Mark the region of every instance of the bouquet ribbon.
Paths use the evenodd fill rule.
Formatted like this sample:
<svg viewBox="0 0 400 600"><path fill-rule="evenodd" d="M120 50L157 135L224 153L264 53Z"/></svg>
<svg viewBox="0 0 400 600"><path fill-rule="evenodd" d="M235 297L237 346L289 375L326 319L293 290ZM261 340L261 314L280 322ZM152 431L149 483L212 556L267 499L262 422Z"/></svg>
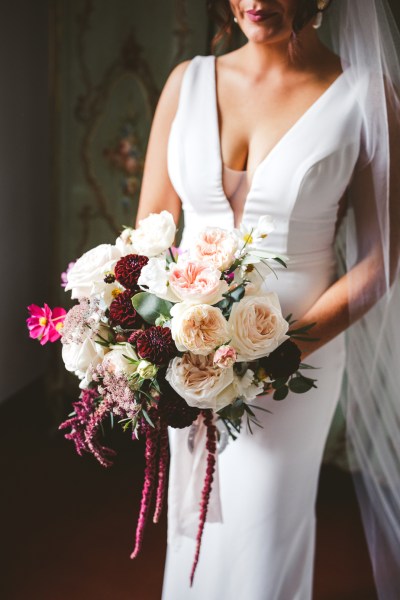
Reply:
<svg viewBox="0 0 400 600"><path fill-rule="evenodd" d="M198 528L201 498L203 485L206 474L207 462L206 436L207 430L200 415L195 422L197 429L193 442L193 451L189 450L188 439L191 428L179 429L169 429L170 447L171 454L174 454L174 458L171 462L169 477L168 506L168 544L177 549L179 548L183 536L196 539ZM215 456L216 462L206 520L208 522L219 523L223 522L219 483L218 456L218 451Z"/></svg>

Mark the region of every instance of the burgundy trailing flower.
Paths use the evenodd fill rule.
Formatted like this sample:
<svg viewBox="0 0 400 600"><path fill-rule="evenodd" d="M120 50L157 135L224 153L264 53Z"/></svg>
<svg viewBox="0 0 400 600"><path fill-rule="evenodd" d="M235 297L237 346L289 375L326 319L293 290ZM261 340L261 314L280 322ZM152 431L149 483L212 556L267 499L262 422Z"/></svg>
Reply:
<svg viewBox="0 0 400 600"><path fill-rule="evenodd" d="M265 357L260 360L260 366L264 368L269 377L274 380L280 378L287 378L298 370L301 360L301 352L297 345L292 340L288 339L275 350L271 352L269 356Z"/></svg>
<svg viewBox="0 0 400 600"><path fill-rule="evenodd" d="M158 483L156 497L156 506L153 518L153 523L158 523L161 513L165 496L167 477L167 472L169 460L169 448L168 431L166 425L162 425L161 428L159 438L159 451L158 474Z"/></svg>
<svg viewBox="0 0 400 600"><path fill-rule="evenodd" d="M142 268L147 264L149 259L147 257L135 254L129 254L129 255L122 257L117 263L114 270L116 280L127 289L132 290L136 287Z"/></svg>
<svg viewBox="0 0 400 600"><path fill-rule="evenodd" d="M139 517L136 532L134 549L131 555L131 559L136 558L142 546L144 529L147 521L154 489L156 470L156 457L159 437L160 433L158 429L147 425L146 428L146 438L145 461L146 461L144 483L142 493L142 497Z"/></svg>
<svg viewBox="0 0 400 600"><path fill-rule="evenodd" d="M109 448L102 446L99 441L99 429L102 422L110 413L112 409L112 403L108 401L102 400L99 405L95 401L99 396L99 392L97 388L83 390L79 401L73 404L76 415L64 422L59 426L59 430L71 428L70 433L65 434L65 438L74 442L77 453L82 456L83 452L87 452L92 453L95 457L103 466L107 467L112 465L111 458L115 455L115 451Z"/></svg>
<svg viewBox="0 0 400 600"><path fill-rule="evenodd" d="M95 400L99 395L97 388L93 389L86 389L82 391L79 401L73 403L73 407L76 414L72 417L59 425L60 430L71 428L70 432L65 434L65 438L74 442L76 451L81 457L84 452L90 452L90 451L85 438L85 430L91 417L96 409L96 405Z"/></svg>
<svg viewBox="0 0 400 600"><path fill-rule="evenodd" d="M216 461L215 455L216 451L216 436L217 434L215 425L213 423L213 416L211 410L203 410L201 411L204 421L204 423L207 428L207 438L206 447L208 451L207 460L207 466L206 475L202 492L202 496L200 512L200 517L198 531L196 539L196 549L190 579L190 586L192 586L196 569L198 563L202 537L207 513L211 490Z"/></svg>
<svg viewBox="0 0 400 600"><path fill-rule="evenodd" d="M110 320L113 325L118 325L124 329L131 329L136 328L142 324L142 320L140 316L136 311L132 305L131 299L133 295L129 289L117 295L117 296L110 305L109 314Z"/></svg>
<svg viewBox="0 0 400 600"><path fill-rule="evenodd" d="M112 399L103 399L96 410L91 416L88 424L85 430L85 440L88 448L102 466L109 467L113 464L111 459L116 455L116 452L110 448L101 445L99 441L99 430L103 421L109 416L112 411L114 403Z"/></svg>
<svg viewBox="0 0 400 600"><path fill-rule="evenodd" d="M176 355L177 351L174 341L173 341L170 328L158 326L153 326L148 329L141 332L135 339L137 351L140 358L147 360L158 366L167 364L172 357Z"/></svg>
<svg viewBox="0 0 400 600"><path fill-rule="evenodd" d="M161 381L161 395L158 404L158 410L161 421L174 428L184 428L190 426L197 418L200 413L199 409L194 407L190 407L186 402L166 381Z"/></svg>

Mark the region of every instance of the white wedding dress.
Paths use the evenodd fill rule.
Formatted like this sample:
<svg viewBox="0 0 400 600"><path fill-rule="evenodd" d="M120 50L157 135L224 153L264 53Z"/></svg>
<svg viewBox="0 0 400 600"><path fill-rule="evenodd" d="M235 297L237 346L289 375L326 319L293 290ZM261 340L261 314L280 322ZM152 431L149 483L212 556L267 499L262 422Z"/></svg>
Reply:
<svg viewBox="0 0 400 600"><path fill-rule="evenodd" d="M315 502L320 465L325 442L340 391L344 365L344 337L340 335L308 358L307 362L320 369L315 372L318 388L302 395L290 394L284 401L276 402L268 395L255 402L272 412L256 411L263 428L253 427L253 435L244 428L237 440L229 443L218 458L218 472L213 492L219 491L223 522L206 522L193 588L189 588L189 578L195 549L196 513L188 528L183 507L200 501L202 478L193 475L194 463L187 444L189 429L170 430L171 462L168 502L168 546L162 600L310 600L312 591L315 527ZM333 246L339 201L350 182L360 151L362 120L358 101L359 91L349 84L346 69L278 142L257 168L244 202L243 223L254 226L261 215L272 215L276 229L268 236L268 248L289 257L288 269L277 267L278 280L273 275L266 279L264 287L278 292L284 316L301 317L337 277ZM229 229L234 227L234 211L224 191L218 122L214 56L195 56L184 73L178 108L171 130L168 147L168 167L171 180L182 202L185 222L182 245L188 246L196 231L210 225ZM211 521L219 521L211 507L209 517Z"/></svg>

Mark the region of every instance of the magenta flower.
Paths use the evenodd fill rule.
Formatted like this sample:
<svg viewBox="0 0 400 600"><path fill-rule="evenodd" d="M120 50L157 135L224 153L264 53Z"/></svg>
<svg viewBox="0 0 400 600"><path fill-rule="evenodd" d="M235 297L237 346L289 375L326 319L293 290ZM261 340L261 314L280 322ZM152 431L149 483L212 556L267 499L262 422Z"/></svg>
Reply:
<svg viewBox="0 0 400 600"><path fill-rule="evenodd" d="M65 288L68 282L68 274L70 270L74 265L76 261L72 261L71 263L70 261L65 272L61 273L61 287Z"/></svg>
<svg viewBox="0 0 400 600"><path fill-rule="evenodd" d="M30 313L30 317L26 320L30 337L34 339L39 339L41 345L43 345L50 341L50 342L54 342L60 338L66 313L65 308L57 307L52 310L45 302L44 307L33 304L27 307Z"/></svg>

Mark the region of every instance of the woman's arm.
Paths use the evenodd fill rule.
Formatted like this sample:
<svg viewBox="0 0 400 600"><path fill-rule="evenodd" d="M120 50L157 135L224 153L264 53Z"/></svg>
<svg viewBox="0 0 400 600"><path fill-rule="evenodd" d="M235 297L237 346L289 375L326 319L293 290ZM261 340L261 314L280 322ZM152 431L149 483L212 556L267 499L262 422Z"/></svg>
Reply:
<svg viewBox="0 0 400 600"><path fill-rule="evenodd" d="M384 293L387 287L385 271L385 263L382 245L380 222L374 195L374 188L371 167L368 165L361 168L357 167L348 191L348 195L353 209L355 225L354 236L354 244L357 249L357 258L354 265L350 270L327 289L302 318L294 324L293 330L314 323L309 333L309 338L316 338L316 341L296 342L302 352L302 359L328 342L349 327L351 323L362 317L379 299Z"/></svg>
<svg viewBox="0 0 400 600"><path fill-rule="evenodd" d="M182 78L186 68L190 61L184 61L174 68L167 80L160 96L153 120L147 148L136 222L146 217L150 213L157 213L167 209L171 213L178 224L181 208L181 202L169 178L167 167L167 146L171 125L177 109Z"/></svg>

